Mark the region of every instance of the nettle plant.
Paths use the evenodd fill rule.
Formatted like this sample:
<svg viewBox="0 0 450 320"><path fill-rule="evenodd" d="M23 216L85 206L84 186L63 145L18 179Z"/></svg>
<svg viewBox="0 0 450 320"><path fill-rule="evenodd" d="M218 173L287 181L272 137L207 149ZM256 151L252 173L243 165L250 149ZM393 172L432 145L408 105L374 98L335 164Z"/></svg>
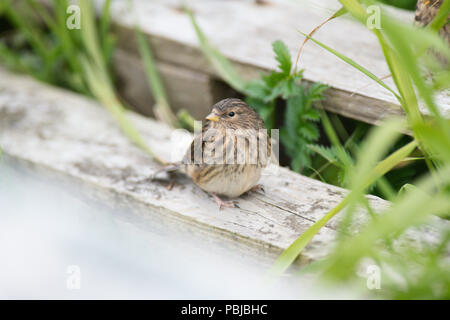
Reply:
<svg viewBox="0 0 450 320"><path fill-rule="evenodd" d="M282 41L277 40L272 44L275 57L279 64L278 70L273 71L266 75L262 75L260 79L248 83L246 93L247 95L246 102L256 110L262 117L265 122L268 129L274 128L275 120L275 110L277 102L280 97L285 104L284 125L280 132L280 140L285 148L286 152L291 159L291 166L295 171L299 171L306 167L311 167L311 157L313 150L307 146L315 143L319 138L319 130L318 123L320 120L320 112L313 106L314 102L319 101L323 99L323 91L328 87L320 83L314 83L309 86L302 81L303 77L303 70L291 72L292 68L292 63L291 56L288 49Z"/></svg>

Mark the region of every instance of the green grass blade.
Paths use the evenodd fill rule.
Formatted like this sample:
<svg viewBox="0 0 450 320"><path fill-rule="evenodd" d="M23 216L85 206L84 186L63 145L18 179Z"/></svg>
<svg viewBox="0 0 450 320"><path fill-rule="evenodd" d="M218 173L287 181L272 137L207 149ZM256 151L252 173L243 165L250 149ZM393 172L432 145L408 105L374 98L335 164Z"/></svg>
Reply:
<svg viewBox="0 0 450 320"><path fill-rule="evenodd" d="M387 126L378 127L366 143L366 147L360 153L363 157L358 161L358 165L355 170L359 175L355 174L352 186L352 191L335 207L319 220L315 222L312 226L295 240L278 258L270 269L268 274L273 276L280 275L291 265L301 252L323 226L334 216L354 200L358 198L365 188L369 186L385 174L406 157L418 146L415 140L404 146L396 151L379 163L371 170L371 165L374 161L390 144L394 138L389 138L398 126L398 122L391 122ZM374 152L367 152L371 147L375 147Z"/></svg>
<svg viewBox="0 0 450 320"><path fill-rule="evenodd" d="M186 8L185 10L190 18L192 24L197 35L200 45L201 50L219 75L234 89L240 92L245 94L249 94L246 88L247 84L239 75L229 60L226 58L216 49L210 44L206 36L201 29L195 19L194 15L190 10Z"/></svg>
<svg viewBox="0 0 450 320"><path fill-rule="evenodd" d="M85 58L82 58L82 63L88 84L94 95L106 108L117 122L123 133L136 145L145 151L157 161L165 166L167 163L156 155L148 146L127 116L124 108L116 96L109 84L109 82L104 73L94 64L90 62Z"/></svg>
<svg viewBox="0 0 450 320"><path fill-rule="evenodd" d="M388 210L372 221L354 237L348 237L341 242L329 259L331 263L328 264L326 274L336 278L345 278L353 275L359 260L364 257L370 256L374 251L381 239L392 239L393 235L399 235L408 228L415 225L426 222L431 214L442 215L448 214L450 207L450 199L447 194L439 192L434 192L436 187L434 179L429 174L414 187L404 190L397 201ZM450 165L440 170L440 175L439 183L441 187L450 183Z"/></svg>
<svg viewBox="0 0 450 320"><path fill-rule="evenodd" d="M431 23L428 25L429 29L436 31L440 30L447 22L448 17L450 10L450 0L444 0L438 12Z"/></svg>
<svg viewBox="0 0 450 320"><path fill-rule="evenodd" d="M79 2L81 13L82 11L81 20L81 32L83 41L88 55L92 62L100 68L97 68L103 72L107 70L105 62L103 58L101 49L99 45L99 41L97 33L97 29L95 19L94 11L92 4L89 0L80 0Z"/></svg>
<svg viewBox="0 0 450 320"><path fill-rule="evenodd" d="M119 125L123 133L136 145L145 151L157 161L164 165L168 164L164 160L158 157L148 146L126 115L125 109L115 94L111 81L109 78L102 52L98 44L95 20L91 3L87 0L80 0L80 8L83 13L81 18L82 34L87 56L81 56L83 70L90 89L94 95L107 109L115 119Z"/></svg>
<svg viewBox="0 0 450 320"><path fill-rule="evenodd" d="M32 24L33 20L28 17L24 17L19 14L12 5L10 0L3 0L4 6L4 14L13 25L25 36L33 50L39 56L43 63L42 73L38 77L42 79L47 79L48 82L54 82L50 72L53 62L50 56L50 51L48 45L45 41L43 36L38 27Z"/></svg>
<svg viewBox="0 0 450 320"><path fill-rule="evenodd" d="M109 32L110 26L110 16L111 0L106 0L103 5L101 17L100 15L100 33L103 40L107 39L107 36Z"/></svg>
<svg viewBox="0 0 450 320"><path fill-rule="evenodd" d="M333 127L325 111L324 111L322 107L319 111L321 115L321 118L325 133L326 133L331 143L337 151L337 155L340 161L344 167L350 167L353 165L353 161L340 142L338 136Z"/></svg>
<svg viewBox="0 0 450 320"><path fill-rule="evenodd" d="M298 32L300 33L317 44L318 45L336 56L345 62L349 64L373 80L384 88L391 92L397 99L397 100L401 101L401 99L397 93L371 72L357 63L353 60L331 48L319 41L300 31Z"/></svg>
<svg viewBox="0 0 450 320"><path fill-rule="evenodd" d="M147 41L143 33L136 26L135 31L135 35L137 40L138 48L144 64L146 73L151 91L156 103L154 109L155 114L158 119L174 127L178 126L178 122L176 117L173 113L169 104L168 98L161 80L157 71L155 62Z"/></svg>
<svg viewBox="0 0 450 320"><path fill-rule="evenodd" d="M361 6L360 1L361 0L339 0L339 1L347 11L351 13L355 18L361 21L366 21L367 15L367 13L365 9Z"/></svg>
<svg viewBox="0 0 450 320"><path fill-rule="evenodd" d="M72 70L72 76L70 84L73 89L84 94L88 93L87 89L81 78L82 71L81 66L77 58L76 53L75 46L67 31L68 31L65 22L65 11L61 12L53 0L54 10L53 10L55 17L51 16L48 11L41 2L34 0L29 0L30 3L35 11L40 15L51 32L58 38L63 56ZM62 27L59 21L64 21L64 25Z"/></svg>
<svg viewBox="0 0 450 320"><path fill-rule="evenodd" d="M394 20L382 11L383 29L384 33L377 29L373 29L380 43L394 81L401 96L399 100L401 105L407 116L415 137L419 142L421 149L427 152L425 161L431 172L434 172L434 167L428 154L426 146L421 142L421 138L415 127L424 122L418 105L418 99L413 84L413 80L426 101L428 106L432 112L438 117L438 121L442 123L441 119L432 98L421 77L418 73L417 64L417 60L411 59L411 53L408 47L404 45L405 38L402 38L395 34L406 28L404 24L392 22ZM361 4L356 0L340 1L354 17L364 24L367 20L367 14ZM402 35L409 39L423 50L427 43L435 45L445 51L442 46L442 41L433 37L433 34L428 37L420 37L423 41L418 41L408 36L411 32ZM367 5L376 5L376 2L367 0L360 0ZM415 29L413 33L419 35L427 31ZM450 136L450 129L445 130L445 134ZM405 64L405 56L409 64ZM409 25L408 28L414 28Z"/></svg>
<svg viewBox="0 0 450 320"><path fill-rule="evenodd" d="M194 131L194 124L196 120L190 114L187 110L183 109L182 109L178 111L177 116L178 119L181 127L189 130L190 131Z"/></svg>
<svg viewBox="0 0 450 320"><path fill-rule="evenodd" d="M324 21L318 25L308 34L310 37L314 35L321 27L330 21L347 13L347 10L343 7L339 9L332 15ZM293 71L293 75L297 73L297 68L300 57L303 49L309 39L310 38L305 38L300 47L297 53L297 55Z"/></svg>
<svg viewBox="0 0 450 320"><path fill-rule="evenodd" d="M426 84L424 78L419 69L418 58L414 52L410 42L404 37L414 31L417 37L423 35L423 30L415 30L410 27L406 27L399 23L395 23L392 19L385 19L384 26L384 32L392 44L395 48L397 52L401 52L401 56L397 61L401 67L411 78L414 82L419 94L427 105L429 109L435 116L439 118L441 117L437 106L434 100L432 87Z"/></svg>
<svg viewBox="0 0 450 320"><path fill-rule="evenodd" d="M100 18L100 35L102 43L102 46L101 46L104 58L108 67L110 64L112 59L113 51L115 44L115 37L110 33L111 19L110 14L111 16L111 8L112 0L106 0L103 5L102 12Z"/></svg>

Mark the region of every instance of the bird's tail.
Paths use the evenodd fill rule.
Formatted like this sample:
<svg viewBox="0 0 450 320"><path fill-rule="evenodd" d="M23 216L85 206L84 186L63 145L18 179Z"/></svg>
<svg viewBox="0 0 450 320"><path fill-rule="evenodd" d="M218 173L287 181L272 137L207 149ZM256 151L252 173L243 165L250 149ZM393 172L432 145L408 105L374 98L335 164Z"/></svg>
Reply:
<svg viewBox="0 0 450 320"><path fill-rule="evenodd" d="M170 173L176 171L182 171L182 163L180 162L176 162L178 163L171 163L162 168L158 170L151 176L151 180L155 179L157 175L163 172L166 173Z"/></svg>

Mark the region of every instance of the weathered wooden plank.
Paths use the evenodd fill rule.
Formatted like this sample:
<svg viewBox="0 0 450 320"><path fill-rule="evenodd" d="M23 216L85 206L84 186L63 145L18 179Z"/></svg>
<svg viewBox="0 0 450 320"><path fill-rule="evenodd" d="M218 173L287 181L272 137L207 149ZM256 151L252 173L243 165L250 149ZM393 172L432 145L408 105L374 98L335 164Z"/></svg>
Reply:
<svg viewBox="0 0 450 320"><path fill-rule="evenodd" d="M175 113L179 110L184 108L189 110L190 114L197 119L201 119L215 102L229 96L232 90L216 80L213 76L178 65L169 64L162 62L157 62L157 68L167 93L170 98L170 104ZM113 66L118 77L117 87L122 97L141 114L153 116L152 109L154 102L149 87L146 73L140 57L122 50L118 48L115 52L113 61Z"/></svg>
<svg viewBox="0 0 450 320"><path fill-rule="evenodd" d="M205 242L219 243L247 256L252 255L272 259L290 244L295 239L341 200L347 191L300 175L274 165L265 170L261 180L266 192L243 196L238 201L240 208L226 209L220 212L212 199L186 178L180 177L172 192L166 189L167 182L151 181L147 179L161 167L139 149L132 145L122 134L106 110L93 101L81 96L37 82L27 77L13 74L0 68L0 146L7 155L30 163L37 167L44 167L74 179L82 185L87 185L108 203L128 203L136 212L130 221L137 224L147 223L172 232L184 232ZM177 137L171 140L174 131L166 125L130 112L130 118L154 151L169 161L174 150L184 151L190 140ZM319 233L305 250L298 262L303 263L323 257L331 250L336 233L336 221L331 221ZM375 211L379 211L388 206L388 202L370 195L369 200ZM413 233L410 241L420 241L422 235L429 238L430 232ZM358 223L363 223L367 217L361 210ZM440 225L449 227L436 219L431 219Z"/></svg>
<svg viewBox="0 0 450 320"><path fill-rule="evenodd" d="M191 0L185 2L194 12L200 26L214 45L234 63L245 79L254 78L260 72L276 68L270 43L279 38L286 43L294 58L303 38L296 30L308 32L329 16L340 5L335 1L293 1L273 0L264 5L259 5L251 1L221 1ZM132 34L134 25L138 22L148 37L157 60L183 66L213 75L215 73L200 52L196 35L186 14L181 10L179 0L134 1L134 12L125 2L115 0L112 9L113 20L116 24L121 47L131 52L137 52ZM351 67L313 43L308 43L302 55L300 67L305 68L305 80L318 81L331 85L324 107L329 110L345 116L370 123L376 123L382 118L403 113L393 95ZM366 67L380 77L388 75L389 71L375 37L371 32L356 22L341 17L325 25L316 35L318 39ZM439 94L436 99L444 114L450 116L450 97L448 91ZM413 21L413 13L400 10L391 10L398 16L407 21ZM386 79L387 84L394 88L393 79Z"/></svg>

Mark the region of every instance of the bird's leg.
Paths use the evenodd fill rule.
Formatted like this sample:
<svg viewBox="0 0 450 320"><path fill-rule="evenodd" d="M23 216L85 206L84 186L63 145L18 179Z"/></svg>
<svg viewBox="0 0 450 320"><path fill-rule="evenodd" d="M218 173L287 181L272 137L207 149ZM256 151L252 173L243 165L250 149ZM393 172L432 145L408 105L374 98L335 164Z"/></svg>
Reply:
<svg viewBox="0 0 450 320"><path fill-rule="evenodd" d="M211 193L215 201L219 207L219 211L220 210L224 207L229 208L233 208L237 207L238 209L238 205L236 204L232 201L225 201L220 198L217 194L213 193Z"/></svg>
<svg viewBox="0 0 450 320"><path fill-rule="evenodd" d="M262 184L258 184L254 186L248 190L248 193L252 192L261 191L264 193L265 193L265 192L264 188Z"/></svg>

